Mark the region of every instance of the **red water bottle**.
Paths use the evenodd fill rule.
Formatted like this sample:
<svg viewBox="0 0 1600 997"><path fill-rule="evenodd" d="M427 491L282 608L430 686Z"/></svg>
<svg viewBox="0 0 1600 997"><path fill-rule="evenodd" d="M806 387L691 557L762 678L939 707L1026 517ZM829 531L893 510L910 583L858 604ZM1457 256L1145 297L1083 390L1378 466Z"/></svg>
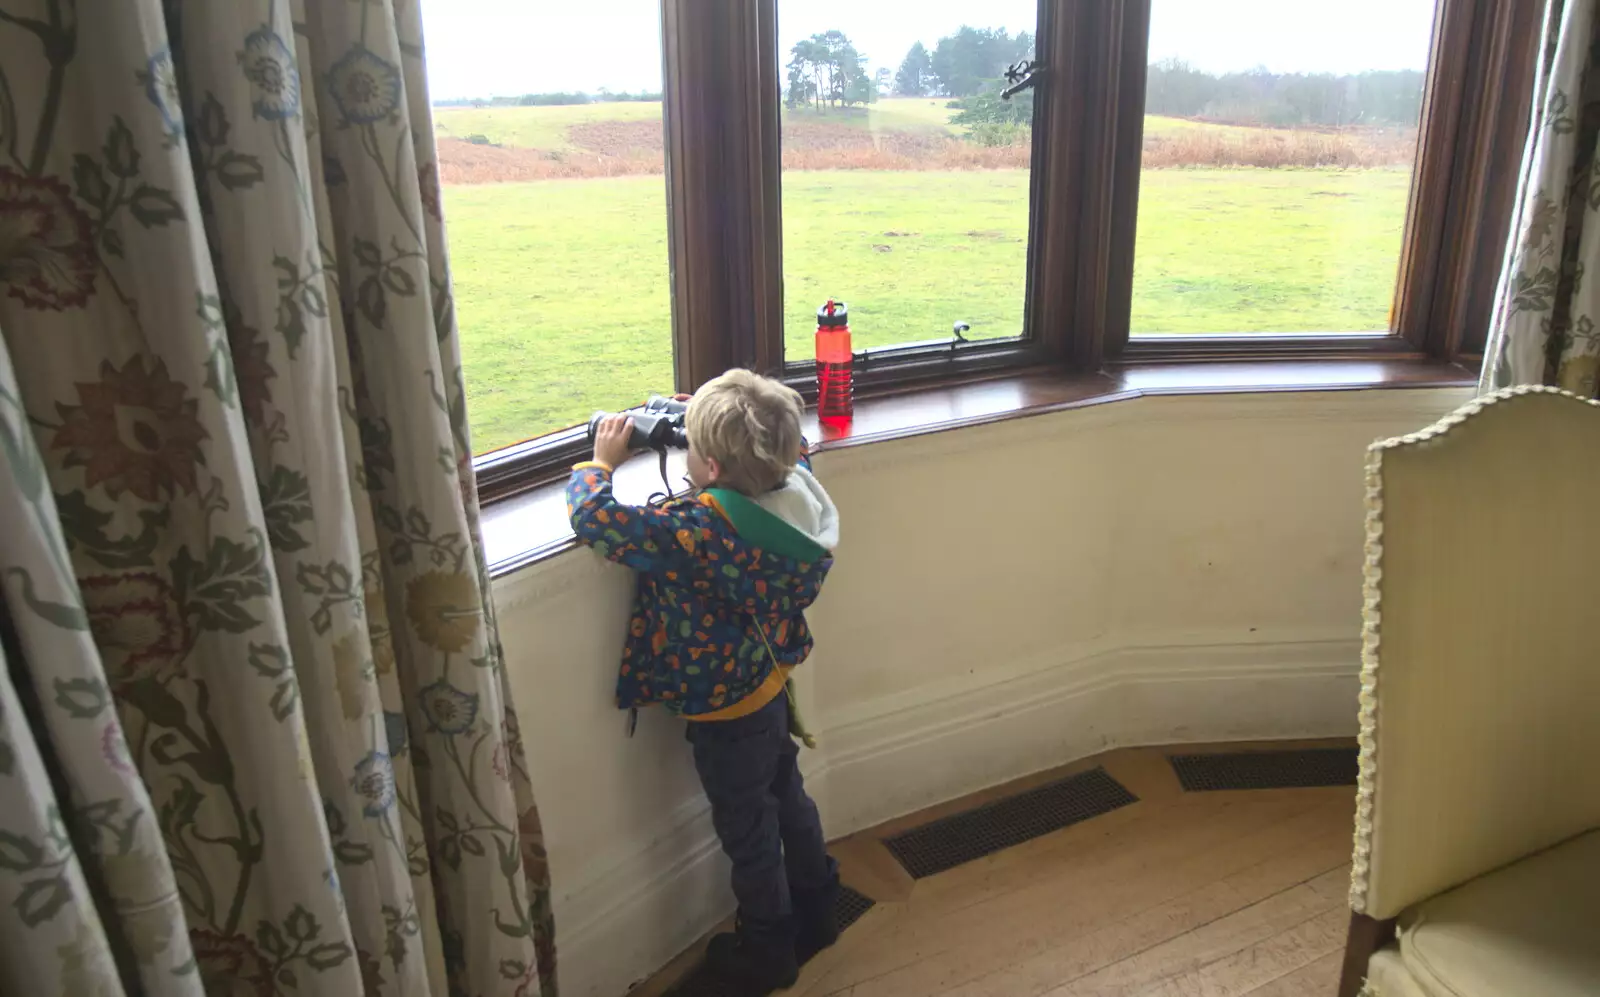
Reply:
<svg viewBox="0 0 1600 997"><path fill-rule="evenodd" d="M818 312L815 346L818 386L818 417L823 425L837 428L847 426L853 418L853 387L851 333L848 324L847 304L830 299Z"/></svg>

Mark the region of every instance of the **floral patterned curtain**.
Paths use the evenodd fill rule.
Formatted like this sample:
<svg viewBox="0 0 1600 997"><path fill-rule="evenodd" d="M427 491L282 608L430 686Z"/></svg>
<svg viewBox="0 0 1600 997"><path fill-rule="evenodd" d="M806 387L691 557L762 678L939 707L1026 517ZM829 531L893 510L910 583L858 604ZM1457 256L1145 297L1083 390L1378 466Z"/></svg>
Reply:
<svg viewBox="0 0 1600 997"><path fill-rule="evenodd" d="M1547 8L1543 49L1534 90L1533 118L1519 182L1518 204L1480 381L1480 394L1521 383L1549 383L1588 397L1596 396L1600 372L1600 282L1585 273L1588 264L1600 268L1600 160L1596 156L1596 138L1600 131L1600 36L1596 32L1596 0L1552 0Z"/></svg>
<svg viewBox="0 0 1600 997"><path fill-rule="evenodd" d="M348 995L554 995L555 963L547 865L498 644L483 562L416 0L0 0L0 619L6 667L0 674L0 993L46 997Z"/></svg>

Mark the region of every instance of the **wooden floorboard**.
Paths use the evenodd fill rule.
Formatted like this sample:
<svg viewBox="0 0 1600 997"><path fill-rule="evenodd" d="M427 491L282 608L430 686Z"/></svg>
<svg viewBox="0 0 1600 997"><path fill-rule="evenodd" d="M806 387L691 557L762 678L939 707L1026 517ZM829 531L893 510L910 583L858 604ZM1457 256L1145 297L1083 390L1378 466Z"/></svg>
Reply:
<svg viewBox="0 0 1600 997"><path fill-rule="evenodd" d="M1342 951L1335 951L1250 992L1249 997L1331 997L1337 990L1342 959Z"/></svg>
<svg viewBox="0 0 1600 997"><path fill-rule="evenodd" d="M794 997L1324 997L1335 988L1345 930L1354 796L1353 787L1184 793L1159 748L1116 751L946 804L834 844L845 881L878 904L803 972ZM1140 802L923 880L912 880L881 844L883 837L1099 765L1130 788ZM634 994L657 996L696 959L691 951ZM1307 747L1338 746L1341 742L1306 742ZM1292 746L1267 744L1221 748Z"/></svg>

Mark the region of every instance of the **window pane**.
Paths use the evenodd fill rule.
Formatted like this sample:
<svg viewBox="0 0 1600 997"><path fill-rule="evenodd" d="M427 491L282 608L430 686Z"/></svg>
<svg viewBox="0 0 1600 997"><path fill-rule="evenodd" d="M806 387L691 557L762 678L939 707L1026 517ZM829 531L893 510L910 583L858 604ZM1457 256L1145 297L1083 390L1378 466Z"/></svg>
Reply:
<svg viewBox="0 0 1600 997"><path fill-rule="evenodd" d="M1031 90L1005 102L998 98L1007 65L1032 56L1037 6L1034 0L996 0L982 5L948 0L779 0L780 85L783 89L783 250L786 360L813 359L817 309L830 297L848 301L855 349L948 338L955 321L970 323L970 340L1021 335L1026 277L1032 109Z"/></svg>
<svg viewBox="0 0 1600 997"><path fill-rule="evenodd" d="M1334 6L1263 0L1153 0L1145 126L1131 321L1132 334L1374 332L1390 328L1434 10L1434 0L1354 0Z"/></svg>
<svg viewBox="0 0 1600 997"><path fill-rule="evenodd" d="M426 0L424 8L429 78L474 448L480 453L586 421L595 409L632 405L672 387L672 352L663 153L659 0L609 0L599 12L564 12L567 8L505 0ZM588 44L546 44L530 57L529 38L603 40L603 58Z"/></svg>

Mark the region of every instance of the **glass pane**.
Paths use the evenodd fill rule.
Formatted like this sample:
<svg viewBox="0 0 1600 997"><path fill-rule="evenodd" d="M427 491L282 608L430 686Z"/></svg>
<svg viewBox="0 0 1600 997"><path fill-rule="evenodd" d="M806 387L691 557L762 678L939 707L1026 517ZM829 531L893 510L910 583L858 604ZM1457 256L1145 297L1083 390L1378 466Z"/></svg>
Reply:
<svg viewBox="0 0 1600 997"><path fill-rule="evenodd" d="M1153 0L1145 126L1131 321L1132 334L1376 332L1390 328L1434 10L1434 0L1354 0L1334 6L1266 0Z"/></svg>
<svg viewBox="0 0 1600 997"><path fill-rule="evenodd" d="M594 12L507 0L424 0L427 61L474 447L480 453L586 421L595 409L633 405L673 384L662 121L659 0L611 0ZM536 37L585 41L541 46L531 57L527 40Z"/></svg>
<svg viewBox="0 0 1600 997"><path fill-rule="evenodd" d="M817 309L830 297L848 302L855 349L949 338L956 320L970 324L969 340L1021 335L1026 280L1032 92L1001 101L1006 66L1032 56L1037 7L1035 0L999 0L981 5L947 0L779 0L780 83L783 101L783 250L786 360L813 359Z"/></svg>

